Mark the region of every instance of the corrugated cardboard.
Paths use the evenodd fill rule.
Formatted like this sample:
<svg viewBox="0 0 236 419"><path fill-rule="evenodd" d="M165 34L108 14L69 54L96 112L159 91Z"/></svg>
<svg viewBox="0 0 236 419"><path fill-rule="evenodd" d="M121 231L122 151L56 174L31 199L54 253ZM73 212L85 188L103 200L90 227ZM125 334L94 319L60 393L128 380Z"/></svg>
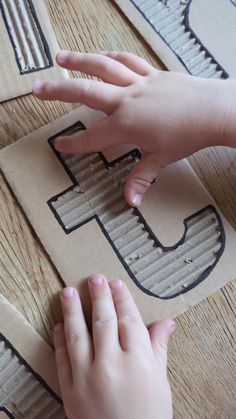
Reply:
<svg viewBox="0 0 236 419"><path fill-rule="evenodd" d="M66 418L62 404L59 395L59 389L57 378L54 352L26 321L22 315L0 294L0 391L0 417L14 417L15 419L36 417L40 418L61 419Z"/></svg>
<svg viewBox="0 0 236 419"><path fill-rule="evenodd" d="M236 4L235 0L222 0L220 1L212 0L116 0L115 1L162 61L171 70L188 72L196 76L207 78L219 78L236 77L235 42L236 44Z"/></svg>
<svg viewBox="0 0 236 419"><path fill-rule="evenodd" d="M68 78L68 72L58 67L55 62L56 53L60 50L52 28L45 5L43 0L39 1L31 0L20 0L16 2L13 0L0 0L0 67L1 71L0 84L0 102L31 92L33 83L38 79L47 80L52 78L55 79Z"/></svg>
<svg viewBox="0 0 236 419"><path fill-rule="evenodd" d="M185 160L166 167L151 187L139 211L129 209L123 198L122 187L127 174L134 163L135 153L129 153L112 163L118 157L127 152L120 147L103 154L95 154L89 157L67 156L57 155L53 147L53 136L76 123L72 131L83 125L88 128L91 123L101 118L102 114L82 107L35 132L0 152L0 166L15 195L21 204L28 218L66 284L77 286L83 291L85 278L95 272L102 272L110 278L123 278L131 290L146 322L149 323L158 318L175 317L234 278L236 270L236 235L196 175ZM88 306L88 299L84 295L84 303Z"/></svg>

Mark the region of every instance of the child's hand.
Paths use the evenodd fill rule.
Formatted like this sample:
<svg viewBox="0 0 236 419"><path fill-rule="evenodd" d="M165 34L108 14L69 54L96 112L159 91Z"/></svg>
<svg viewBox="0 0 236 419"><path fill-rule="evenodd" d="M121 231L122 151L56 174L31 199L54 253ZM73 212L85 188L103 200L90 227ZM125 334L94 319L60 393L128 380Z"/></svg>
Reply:
<svg viewBox="0 0 236 419"><path fill-rule="evenodd" d="M185 157L206 146L213 145L218 141L222 123L222 110L225 106L224 97L221 92L221 83L216 80L204 80L182 74L159 71L142 59L132 54L111 52L100 54L87 54L62 52L57 55L57 61L60 66L102 78L103 82L89 79L74 79L58 82L36 82L33 92L39 99L58 100L69 102L81 102L90 107L105 112L108 117L72 138L64 138L57 141L57 150L66 153L88 153L97 152L118 144L135 144L143 151L143 157L130 174L125 187L125 196L129 204L133 206L139 206L147 189L158 174L161 168L170 163Z"/></svg>
<svg viewBox="0 0 236 419"><path fill-rule="evenodd" d="M88 286L92 302L93 314L92 338L89 333L85 321L78 293L74 288L65 288L61 295L61 299L64 317L64 324L55 325L54 338L58 376L65 409L69 419L172 419L172 408L171 393L167 377L167 348L168 338L174 330L174 321L168 320L153 324L149 330L145 327L138 310L125 284L121 281L114 281L108 284L107 279L101 275L94 275L89 279Z"/></svg>

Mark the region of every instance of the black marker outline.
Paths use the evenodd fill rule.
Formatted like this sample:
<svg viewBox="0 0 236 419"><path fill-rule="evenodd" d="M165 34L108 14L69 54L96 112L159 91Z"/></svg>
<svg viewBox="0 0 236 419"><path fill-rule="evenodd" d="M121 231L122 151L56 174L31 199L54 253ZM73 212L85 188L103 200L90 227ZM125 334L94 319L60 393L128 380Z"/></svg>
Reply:
<svg viewBox="0 0 236 419"><path fill-rule="evenodd" d="M196 40L201 49L201 51L205 51L206 55L206 58L211 58L211 64L216 65L216 71L221 71L222 75L221 79L225 79L229 78L229 74L220 64L216 59L212 53L206 48L200 39L192 29L190 25L189 18L189 12L191 4L193 0L189 0L189 1L185 8L183 12L184 19L181 25L185 27L186 32L190 33L190 38ZM178 59L188 72L190 74L192 74L190 70L185 63L179 54L176 53L176 52L161 34L155 27L142 11L138 5L137 6L134 0L129 0L145 20L165 43ZM236 4L229 0L235 7ZM168 2L167 5L168 8Z"/></svg>
<svg viewBox="0 0 236 419"><path fill-rule="evenodd" d="M13 415L12 417L12 414L4 407L0 407L0 412L4 412L10 419L15 419Z"/></svg>
<svg viewBox="0 0 236 419"><path fill-rule="evenodd" d="M69 234L74 231L93 220L96 220L103 233L123 266L135 284L144 292L149 295L162 300L169 300L185 293L194 288L206 278L215 267L224 251L225 247L225 235L223 223L216 209L212 205L208 205L195 213L184 219L183 224L185 228L183 235L177 243L172 246L165 246L161 243L147 223L141 213L137 208L133 208L133 212L139 219L143 225L145 230L150 238L154 241L155 247L160 247L163 252L174 250L184 242L188 230L187 227L188 222L202 213L209 209L213 211L217 219L220 234L218 239L221 243L221 246L216 255L215 262L204 271L194 283L185 288L180 292L167 297L161 297L153 293L142 286L127 264L114 244L99 218L96 214L70 229L66 229L61 219L52 204L65 194L79 185L77 180L67 166L64 160L54 146L54 141L58 136L86 129L85 125L80 120L74 124L49 138L48 143L54 153L62 165L71 180L73 185L50 198L47 202L53 214L65 233L65 234ZM106 169L115 165L126 158L130 156L134 158L140 158L141 156L139 150L135 149L110 162L109 163L102 153L97 153L103 161Z"/></svg>
<svg viewBox="0 0 236 419"><path fill-rule="evenodd" d="M18 359L22 365L24 365L27 369L35 378L50 395L57 403L63 407L63 403L59 396L55 393L42 377L36 372L33 369L22 356L16 349L8 339L0 332L0 341L4 341L6 345L14 354ZM11 412L8 411L5 406L0 406L0 411L4 411L10 418L15 419Z"/></svg>
<svg viewBox="0 0 236 419"><path fill-rule="evenodd" d="M45 70L54 66L49 46L46 40L45 36L43 32L36 13L32 0L24 0L27 1L34 20L35 24L40 36L46 56L48 60L48 64L43 67L27 70L22 70L17 56L16 49L7 20L2 4L2 1L0 0L0 8L5 25L11 44L12 45L16 61L19 71L21 75L24 75Z"/></svg>

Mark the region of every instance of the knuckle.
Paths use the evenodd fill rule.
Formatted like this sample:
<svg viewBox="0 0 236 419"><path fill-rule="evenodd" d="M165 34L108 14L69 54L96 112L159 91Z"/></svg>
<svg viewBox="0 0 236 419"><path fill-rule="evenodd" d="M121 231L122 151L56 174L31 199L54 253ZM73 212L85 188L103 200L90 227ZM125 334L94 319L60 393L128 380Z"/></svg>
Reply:
<svg viewBox="0 0 236 419"><path fill-rule="evenodd" d="M92 149L92 143L91 138L89 134L89 132L87 129L80 134L79 141L80 141L82 146L84 150L90 152Z"/></svg>
<svg viewBox="0 0 236 419"><path fill-rule="evenodd" d="M104 308L105 304L108 304L111 299L111 297L108 291L106 290L101 290L99 291L97 290L93 292L92 299L95 303L102 305Z"/></svg>
<svg viewBox="0 0 236 419"><path fill-rule="evenodd" d="M61 340L64 332L64 325L63 323L59 323L54 326L53 335L55 341L55 338L58 344Z"/></svg>
<svg viewBox="0 0 236 419"><path fill-rule="evenodd" d="M157 352L159 349L159 351L162 355L163 357L167 357L167 344L162 341L159 341L158 346Z"/></svg>
<svg viewBox="0 0 236 419"><path fill-rule="evenodd" d="M65 354L65 348L60 347L55 350L56 354L57 364L59 368L63 368L67 364L67 360Z"/></svg>
<svg viewBox="0 0 236 419"><path fill-rule="evenodd" d="M134 175L132 181L138 186L142 189L146 190L152 183L154 179L153 178L149 179L146 179L146 178Z"/></svg>
<svg viewBox="0 0 236 419"><path fill-rule="evenodd" d="M129 110L129 106L125 106L125 104L124 103L124 108L122 114L122 128L124 132L124 134L128 134L131 132L132 132L134 125L133 115Z"/></svg>
<svg viewBox="0 0 236 419"><path fill-rule="evenodd" d="M87 96L89 95L91 90L92 90L92 80L88 79L85 79L82 85L81 87L80 85L80 90L83 96Z"/></svg>
<svg viewBox="0 0 236 419"><path fill-rule="evenodd" d="M52 95L54 94L56 90L58 85L56 81L50 81L46 83L45 86L45 90L47 94Z"/></svg>
<svg viewBox="0 0 236 419"><path fill-rule="evenodd" d="M119 53L116 51L109 51L106 55L114 59L117 59L119 57Z"/></svg>
<svg viewBox="0 0 236 419"><path fill-rule="evenodd" d="M73 329L65 331L65 335L67 344L71 345L75 345L80 342L84 338L85 332L85 328L82 328L78 330L73 330Z"/></svg>
<svg viewBox="0 0 236 419"><path fill-rule="evenodd" d="M102 67L101 69L103 73L112 73L115 68L116 62L112 60L110 60L109 58L103 62Z"/></svg>
<svg viewBox="0 0 236 419"><path fill-rule="evenodd" d="M76 312L77 311L73 304L64 304L63 308L64 314L65 315L70 317L73 316Z"/></svg>
<svg viewBox="0 0 236 419"><path fill-rule="evenodd" d="M114 324L114 321L115 323L117 319L115 315L105 315L103 316L99 316L95 317L94 322L94 326L99 327L103 327L107 325Z"/></svg>
<svg viewBox="0 0 236 419"><path fill-rule="evenodd" d="M139 319L140 318L136 315L130 314L126 314L128 315L121 316L118 320L119 325L123 325L126 326L124 325L134 324L138 323Z"/></svg>

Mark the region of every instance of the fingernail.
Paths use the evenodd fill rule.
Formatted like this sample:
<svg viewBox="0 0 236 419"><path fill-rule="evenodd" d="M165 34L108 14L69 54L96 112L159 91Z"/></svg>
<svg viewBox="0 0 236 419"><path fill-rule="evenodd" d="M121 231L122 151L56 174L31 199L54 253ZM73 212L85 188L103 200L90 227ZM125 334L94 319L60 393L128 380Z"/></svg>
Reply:
<svg viewBox="0 0 236 419"><path fill-rule="evenodd" d="M35 82L33 88L33 92L36 93L36 94L41 92L42 90L42 89L44 82L39 80Z"/></svg>
<svg viewBox="0 0 236 419"><path fill-rule="evenodd" d="M101 286L103 283L103 277L100 275L93 275L95 276L90 277L89 282L90 285L94 287Z"/></svg>
<svg viewBox="0 0 236 419"><path fill-rule="evenodd" d="M132 201L133 205L137 207L141 205L142 200L142 196L138 194L136 194L132 199Z"/></svg>
<svg viewBox="0 0 236 419"><path fill-rule="evenodd" d="M67 59L69 55L70 54L66 51L62 51L58 53L57 56L57 61L61 63L65 62Z"/></svg>
<svg viewBox="0 0 236 419"><path fill-rule="evenodd" d="M70 287L67 287L63 289L61 293L61 296L65 299L69 299L73 298L74 294L74 289Z"/></svg>
<svg viewBox="0 0 236 419"><path fill-rule="evenodd" d="M168 336L170 337L172 335L176 328L176 324L173 322L172 322L169 327L168 332Z"/></svg>
<svg viewBox="0 0 236 419"><path fill-rule="evenodd" d="M59 334L62 332L63 328L64 327L62 323L58 323L60 324L56 324L54 327L54 333Z"/></svg>
<svg viewBox="0 0 236 419"><path fill-rule="evenodd" d="M109 285L111 289L112 290L118 290L122 289L123 285L123 282L120 280L117 280L110 282Z"/></svg>
<svg viewBox="0 0 236 419"><path fill-rule="evenodd" d="M111 51L106 50L102 50L101 49L100 54L105 55L106 55Z"/></svg>

